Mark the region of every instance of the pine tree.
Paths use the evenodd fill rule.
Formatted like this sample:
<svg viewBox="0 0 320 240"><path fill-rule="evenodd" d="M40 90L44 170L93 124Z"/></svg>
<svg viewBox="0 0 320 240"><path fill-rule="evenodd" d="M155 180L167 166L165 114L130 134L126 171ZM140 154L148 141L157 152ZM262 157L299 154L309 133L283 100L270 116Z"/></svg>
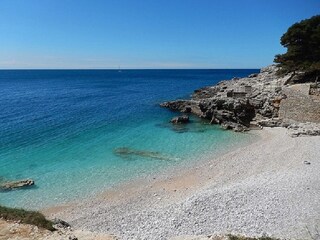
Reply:
<svg viewBox="0 0 320 240"><path fill-rule="evenodd" d="M290 72L296 72L298 71L303 72L309 76L312 76L315 80L320 74L320 15L318 15L302 21L291 26L287 31L281 38L281 44L287 48L287 52L283 54L276 55L274 61L279 65L280 69L279 73L282 74Z"/></svg>

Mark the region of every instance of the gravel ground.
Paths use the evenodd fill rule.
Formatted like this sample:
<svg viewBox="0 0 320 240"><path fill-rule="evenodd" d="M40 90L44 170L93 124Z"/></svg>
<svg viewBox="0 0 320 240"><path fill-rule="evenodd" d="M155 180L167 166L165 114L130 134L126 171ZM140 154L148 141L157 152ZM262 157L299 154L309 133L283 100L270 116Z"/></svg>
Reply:
<svg viewBox="0 0 320 240"><path fill-rule="evenodd" d="M7 221L0 219L0 240L74 240L78 239L85 240L117 240L115 237L107 235L94 233L86 231L74 231L67 229L60 229L57 231L52 232L48 230L39 228L35 226L11 221Z"/></svg>
<svg viewBox="0 0 320 240"><path fill-rule="evenodd" d="M320 232L320 137L291 138L284 128L270 128L257 132L262 137L257 142L214 159L206 161L192 170L184 170L173 176L168 176L151 181L144 184L133 183L118 190L76 205L52 215L68 220L75 228L116 235L121 239L169 239L174 237L187 235L238 234L249 236L259 236L266 235L280 238L293 239L317 239L317 228Z"/></svg>

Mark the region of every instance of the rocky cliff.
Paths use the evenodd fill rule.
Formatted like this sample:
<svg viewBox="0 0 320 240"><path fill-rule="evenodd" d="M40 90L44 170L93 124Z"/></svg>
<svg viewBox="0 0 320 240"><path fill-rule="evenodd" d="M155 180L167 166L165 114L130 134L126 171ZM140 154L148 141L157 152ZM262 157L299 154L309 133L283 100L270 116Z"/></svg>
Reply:
<svg viewBox="0 0 320 240"><path fill-rule="evenodd" d="M287 127L292 123L291 119L287 119L279 118L279 112L282 100L287 98L286 94L288 87L288 83L292 82L293 74L288 74L280 78L276 73L278 69L275 64L261 69L260 73L252 74L244 78L234 78L231 80L222 81L214 86L206 87L194 91L190 100L180 100L165 102L160 105L175 111L195 114L200 117L209 120L211 124L219 124L226 129L232 129L235 131L246 131L253 127L273 126L283 126Z"/></svg>

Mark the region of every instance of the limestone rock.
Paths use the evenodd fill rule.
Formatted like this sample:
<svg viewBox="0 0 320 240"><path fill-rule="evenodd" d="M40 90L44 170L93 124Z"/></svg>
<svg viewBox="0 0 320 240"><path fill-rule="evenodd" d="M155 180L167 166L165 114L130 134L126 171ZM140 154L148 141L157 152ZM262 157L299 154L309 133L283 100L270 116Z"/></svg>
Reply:
<svg viewBox="0 0 320 240"><path fill-rule="evenodd" d="M70 235L68 239L71 240L78 240L78 238L74 235Z"/></svg>
<svg viewBox="0 0 320 240"><path fill-rule="evenodd" d="M219 124L225 129L231 129L237 131L241 131L249 129L253 120L256 122L255 126L262 127L288 127L287 123L283 121L283 108L290 103L287 98L288 81L292 78L292 73L287 74L286 76L280 77L277 74L278 67L275 64L261 69L260 73L252 74L244 78L235 78L227 81L225 80L218 83L214 86L205 87L194 91L190 100L177 100L164 103L160 105L175 111L194 114L201 118L209 120L211 124ZM304 111L296 111L297 107L288 109L292 111L291 115L298 115L307 119L311 116L311 111L313 115L317 115L320 107L315 111L306 110ZM317 130L308 129L307 133L297 132L291 134L298 135L317 135ZM308 104L301 104L302 99L299 103L302 109L308 106ZM175 118L174 122L178 121ZM317 101L315 104L319 104Z"/></svg>
<svg viewBox="0 0 320 240"><path fill-rule="evenodd" d="M189 123L190 119L189 121L189 116L185 115L181 116L179 116L172 118L170 122L176 124L184 124Z"/></svg>
<svg viewBox="0 0 320 240"><path fill-rule="evenodd" d="M54 223L54 227L57 228L62 229L60 228L65 229L72 227L70 225L70 224L60 219L56 218L55 218L51 221Z"/></svg>
<svg viewBox="0 0 320 240"><path fill-rule="evenodd" d="M279 119L263 119L256 122L262 127L281 127L282 125L282 121Z"/></svg>

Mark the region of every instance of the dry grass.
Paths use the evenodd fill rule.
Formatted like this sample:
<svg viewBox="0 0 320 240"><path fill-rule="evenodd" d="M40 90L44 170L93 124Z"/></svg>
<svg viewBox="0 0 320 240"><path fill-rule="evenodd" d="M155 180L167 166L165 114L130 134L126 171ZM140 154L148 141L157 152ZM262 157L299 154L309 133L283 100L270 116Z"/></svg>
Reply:
<svg viewBox="0 0 320 240"><path fill-rule="evenodd" d="M0 218L2 218L5 220L18 221L25 224L29 224L37 226L41 228L47 229L51 231L57 230L53 227L53 223L45 218L44 215L38 212L34 211L29 211L21 209L11 208L0 206Z"/></svg>

